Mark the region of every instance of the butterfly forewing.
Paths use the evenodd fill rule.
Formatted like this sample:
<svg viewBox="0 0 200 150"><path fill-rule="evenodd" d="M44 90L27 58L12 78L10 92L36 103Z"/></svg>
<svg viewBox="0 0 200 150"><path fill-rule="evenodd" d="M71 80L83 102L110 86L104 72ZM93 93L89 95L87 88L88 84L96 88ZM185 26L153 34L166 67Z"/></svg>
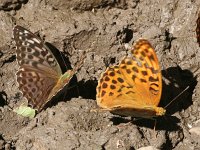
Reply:
<svg viewBox="0 0 200 150"><path fill-rule="evenodd" d="M49 68L50 65L52 69L50 70L54 70L55 75L61 75L62 73L61 69L57 61L51 51L45 45L43 41L38 37L28 30L20 26L15 26L13 32L13 36L16 43L16 52L17 58L19 65L21 65L26 64L30 66L35 66L33 67L44 71L43 66L47 66Z"/></svg>
<svg viewBox="0 0 200 150"><path fill-rule="evenodd" d="M133 72L135 72L134 77L131 77L137 79L135 84L137 91L143 95L143 97L147 97L146 101L143 101L144 103L157 106L159 103L161 97L162 89L162 80L160 67L158 59L154 50L150 43L146 40L142 39L135 43L133 50L132 49L133 59L136 63L137 61L137 65L133 67L135 68L136 67L139 69L135 70L134 68Z"/></svg>
<svg viewBox="0 0 200 150"><path fill-rule="evenodd" d="M49 101L52 96L56 94L57 91L53 91L53 90L62 74L61 69L57 61L51 51L46 47L41 39L32 33L28 30L20 26L15 26L13 33L14 39L16 43L16 52L18 64L20 65L19 71L17 73L17 82L18 80L20 90L22 91L24 96L28 99L29 103L35 108L39 110L43 108L45 104ZM61 86L62 87L65 85Z"/></svg>

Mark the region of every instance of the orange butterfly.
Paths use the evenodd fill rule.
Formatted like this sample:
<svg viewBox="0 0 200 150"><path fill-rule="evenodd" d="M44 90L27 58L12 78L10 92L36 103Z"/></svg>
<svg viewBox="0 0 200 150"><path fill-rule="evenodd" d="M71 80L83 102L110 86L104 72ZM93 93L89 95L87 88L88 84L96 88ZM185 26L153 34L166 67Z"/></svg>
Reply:
<svg viewBox="0 0 200 150"><path fill-rule="evenodd" d="M111 112L111 113L118 114L124 116L129 116L146 118L150 118L164 115L166 111L164 108L158 106L161 97L162 89L162 77L158 59L154 50L151 45L148 41L144 39L140 39L134 46L131 52L133 57L124 58L119 65L108 67L106 71L102 74L97 87L97 104L102 108Z"/></svg>

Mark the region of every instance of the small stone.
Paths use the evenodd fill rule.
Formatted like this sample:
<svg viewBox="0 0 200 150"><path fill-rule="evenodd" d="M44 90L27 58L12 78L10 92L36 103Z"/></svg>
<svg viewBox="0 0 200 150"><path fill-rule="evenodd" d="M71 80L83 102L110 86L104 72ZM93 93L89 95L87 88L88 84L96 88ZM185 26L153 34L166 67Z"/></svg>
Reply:
<svg viewBox="0 0 200 150"><path fill-rule="evenodd" d="M148 146L146 147L142 147L136 150L158 150L158 149L152 146Z"/></svg>

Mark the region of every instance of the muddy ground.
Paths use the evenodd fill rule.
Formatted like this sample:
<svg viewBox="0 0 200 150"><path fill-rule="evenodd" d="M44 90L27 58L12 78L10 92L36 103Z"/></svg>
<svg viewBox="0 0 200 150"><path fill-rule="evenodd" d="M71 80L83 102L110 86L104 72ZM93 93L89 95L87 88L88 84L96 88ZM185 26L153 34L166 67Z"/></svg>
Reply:
<svg viewBox="0 0 200 150"><path fill-rule="evenodd" d="M200 2L199 0L114 0L110 1L102 0L77 0L71 1L59 0L45 1L37 0L33 1L21 0L1 0L0 9L0 100L0 149L15 149L22 150L27 149L37 150L35 149L50 150L58 149L89 150L110 150L117 149L121 150L148 149L165 149L187 150L200 149L200 111L199 107L200 103L199 99L200 91L199 77L200 49L196 37L196 21L198 17ZM149 40L155 48L161 64L163 77L163 91L160 106L165 107L175 97L187 87L190 87L170 105L166 108L167 112L166 116L157 118L155 127L155 120L151 120L141 119L130 122L132 118L117 116L107 112L91 112L90 110L97 107L95 99L97 82L101 73L105 70L107 66L119 63L122 58L130 53L124 46L126 43L131 44L140 38L145 38ZM64 89L53 101L48 108L40 113L33 119L24 118L15 114L12 110L24 102L25 100L19 90L15 75L18 68L15 55L15 47L12 37L12 29L15 24L20 25L40 35L45 41L50 43L63 53L68 60L69 58L70 66L73 68L84 50L91 49L87 54L85 62L81 68L71 81L68 90Z"/></svg>

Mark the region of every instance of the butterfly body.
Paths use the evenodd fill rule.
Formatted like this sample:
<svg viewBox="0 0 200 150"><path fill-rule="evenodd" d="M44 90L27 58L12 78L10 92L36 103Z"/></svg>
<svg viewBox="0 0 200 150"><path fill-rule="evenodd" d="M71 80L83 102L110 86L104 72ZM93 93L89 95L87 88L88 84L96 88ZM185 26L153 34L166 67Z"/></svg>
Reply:
<svg viewBox="0 0 200 150"><path fill-rule="evenodd" d="M131 51L133 57L125 58L121 61L119 65L111 66L102 74L98 83L97 90L97 103L100 107L113 113L125 116L129 116L146 118L150 118L158 116L161 116L165 114L165 109L161 107L157 107L160 101L162 89L162 81L160 68L156 54L149 42L147 40L141 39L136 43Z"/></svg>
<svg viewBox="0 0 200 150"><path fill-rule="evenodd" d="M16 56L19 66L20 66L18 71L16 74L17 76L17 80L19 84L19 88L22 92L24 97L28 99L29 104L39 111L43 109L47 102L48 102L64 87L68 84L70 80L73 76L77 69L73 70L69 70L63 74L60 65L51 51L44 43L41 39L28 30L20 26L15 26L13 30L13 34L14 40L16 44Z"/></svg>

